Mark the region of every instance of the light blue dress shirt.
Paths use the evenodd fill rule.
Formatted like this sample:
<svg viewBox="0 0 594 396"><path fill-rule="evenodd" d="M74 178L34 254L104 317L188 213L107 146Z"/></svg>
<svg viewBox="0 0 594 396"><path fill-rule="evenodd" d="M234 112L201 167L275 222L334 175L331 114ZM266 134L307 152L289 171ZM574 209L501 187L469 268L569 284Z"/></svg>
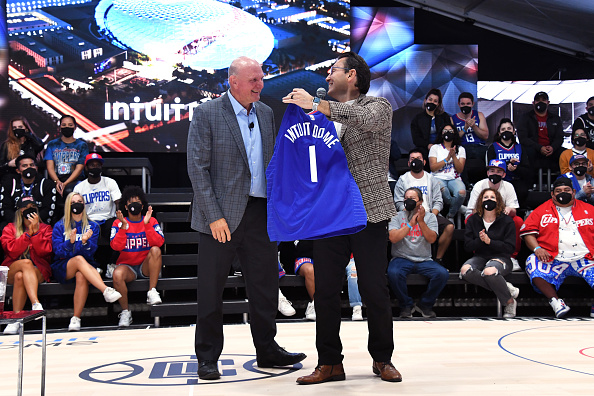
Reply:
<svg viewBox="0 0 594 396"><path fill-rule="evenodd" d="M233 96L230 91L227 91L239 125L247 155L249 168L251 176L250 196L262 198L266 198L266 184L264 164L263 152L261 135L255 109L256 103L253 104L249 113ZM253 128L249 127L253 122Z"/></svg>

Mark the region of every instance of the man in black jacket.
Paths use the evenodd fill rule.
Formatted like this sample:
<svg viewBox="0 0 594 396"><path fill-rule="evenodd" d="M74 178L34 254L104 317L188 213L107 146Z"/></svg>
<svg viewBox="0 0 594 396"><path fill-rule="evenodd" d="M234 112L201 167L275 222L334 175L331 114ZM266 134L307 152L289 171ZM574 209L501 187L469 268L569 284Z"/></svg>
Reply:
<svg viewBox="0 0 594 396"><path fill-rule="evenodd" d="M29 154L24 154L16 158L15 162L17 175L12 176L8 175L2 180L1 190L0 211L0 231L9 223L14 221L17 199L23 196L32 196L36 202L39 209L40 219L47 224L53 224L56 202L56 193L55 184L37 172L37 166L33 157Z"/></svg>

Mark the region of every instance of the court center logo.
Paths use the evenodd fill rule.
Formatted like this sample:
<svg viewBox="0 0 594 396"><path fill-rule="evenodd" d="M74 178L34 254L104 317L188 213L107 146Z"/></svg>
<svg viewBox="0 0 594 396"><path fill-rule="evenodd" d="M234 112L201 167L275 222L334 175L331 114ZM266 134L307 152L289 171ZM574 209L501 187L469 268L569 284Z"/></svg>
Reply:
<svg viewBox="0 0 594 396"><path fill-rule="evenodd" d="M110 384L138 386L170 386L215 384L222 383L252 381L285 375L302 368L300 363L288 367L271 369L262 369L257 366L255 355L232 354L222 354L218 362L221 379L217 381L210 381L200 380L197 375L198 363L195 355L181 355L136 359L111 363L90 368L80 373L79 378L89 381Z"/></svg>

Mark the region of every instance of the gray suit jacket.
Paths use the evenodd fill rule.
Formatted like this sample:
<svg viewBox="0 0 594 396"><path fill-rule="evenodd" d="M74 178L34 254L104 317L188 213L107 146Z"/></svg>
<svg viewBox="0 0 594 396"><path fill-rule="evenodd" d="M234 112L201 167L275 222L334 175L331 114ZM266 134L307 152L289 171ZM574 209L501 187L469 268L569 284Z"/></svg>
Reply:
<svg viewBox="0 0 594 396"><path fill-rule="evenodd" d="M194 195L192 204L191 223L192 229L204 233L211 234L209 224L221 218L225 218L232 233L240 223L247 205L251 178L246 151L237 119L228 95L224 95L218 98L200 105L195 109L189 130L187 149L187 160L188 172L193 188ZM274 124L273 110L262 102L254 103L261 134L265 169L267 167L273 153L277 133Z"/></svg>

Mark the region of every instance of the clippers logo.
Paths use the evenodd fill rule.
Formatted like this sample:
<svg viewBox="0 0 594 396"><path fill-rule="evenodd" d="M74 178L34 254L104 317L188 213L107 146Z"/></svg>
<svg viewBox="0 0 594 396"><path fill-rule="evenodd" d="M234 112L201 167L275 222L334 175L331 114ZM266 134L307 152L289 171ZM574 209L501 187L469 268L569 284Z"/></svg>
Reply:
<svg viewBox="0 0 594 396"><path fill-rule="evenodd" d="M237 355L222 355L218 362L219 370L221 374L221 380L217 381L200 380L197 375L198 363L195 355L184 355L157 357L116 362L90 368L80 373L79 377L84 380L101 383L137 386L168 386L205 385L229 382L243 382L269 378L289 374L303 367L300 363L288 368L262 369L257 366L255 355Z"/></svg>
<svg viewBox="0 0 594 396"><path fill-rule="evenodd" d="M554 216L550 214L545 214L541 219L540 226L544 228L545 227L549 224L558 224L558 219Z"/></svg>

